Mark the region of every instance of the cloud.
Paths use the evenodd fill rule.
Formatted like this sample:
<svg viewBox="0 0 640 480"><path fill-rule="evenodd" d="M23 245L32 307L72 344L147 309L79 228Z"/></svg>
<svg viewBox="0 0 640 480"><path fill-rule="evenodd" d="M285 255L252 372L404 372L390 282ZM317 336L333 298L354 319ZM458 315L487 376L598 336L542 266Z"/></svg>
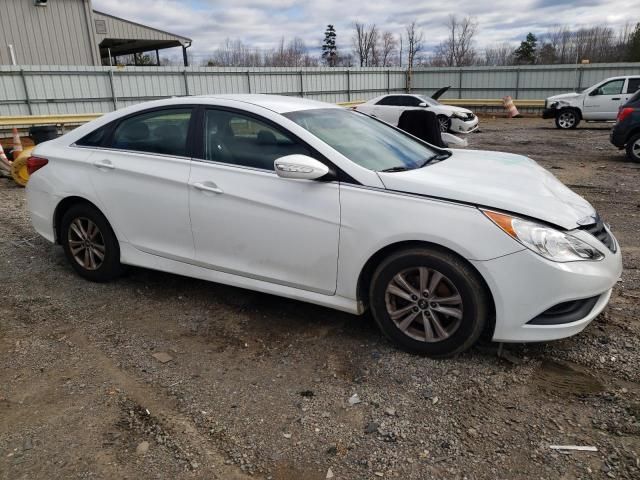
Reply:
<svg viewBox="0 0 640 480"><path fill-rule="evenodd" d="M135 0L93 0L94 9L188 37L193 39L191 50L197 57L205 57L219 46L226 38L239 39L248 44L263 49L274 48L283 36L288 39L298 36L314 51L320 48L326 24L334 24L337 32L337 41L339 49L351 51L352 22L375 23L382 30L387 30L397 35L403 33L405 25L415 20L425 35L425 43L430 49L446 37L446 21L450 14L474 16L478 23L477 43L480 48L503 42L515 43L524 38L529 31L539 34L558 24L576 27L606 24L617 28L634 19L640 18L640 2L636 0L496 0L490 3L473 0L457 0L454 8L447 2L417 3L413 0L396 0L392 2L346 2L342 0L305 1L297 0Z"/></svg>

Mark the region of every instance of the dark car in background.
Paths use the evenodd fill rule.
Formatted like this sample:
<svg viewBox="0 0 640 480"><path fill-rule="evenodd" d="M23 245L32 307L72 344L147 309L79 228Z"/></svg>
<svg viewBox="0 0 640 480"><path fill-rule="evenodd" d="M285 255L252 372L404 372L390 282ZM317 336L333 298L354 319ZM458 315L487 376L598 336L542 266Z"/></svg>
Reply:
<svg viewBox="0 0 640 480"><path fill-rule="evenodd" d="M610 140L612 144L621 149L626 148L627 155L629 159L636 162L640 162L640 90L634 94L619 110L616 123L611 132L610 136Z"/></svg>

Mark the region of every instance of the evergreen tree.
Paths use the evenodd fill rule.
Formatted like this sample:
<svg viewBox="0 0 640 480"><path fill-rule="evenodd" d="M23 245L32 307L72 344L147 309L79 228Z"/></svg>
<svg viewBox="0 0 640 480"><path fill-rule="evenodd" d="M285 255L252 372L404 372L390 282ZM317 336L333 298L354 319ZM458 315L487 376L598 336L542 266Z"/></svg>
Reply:
<svg viewBox="0 0 640 480"><path fill-rule="evenodd" d="M337 57L336 34L335 29L333 25L328 25L325 34L324 42L322 46L322 57L326 64L331 67L335 67L338 59Z"/></svg>
<svg viewBox="0 0 640 480"><path fill-rule="evenodd" d="M515 50L514 55L517 63L522 64L534 64L536 59L537 42L537 38L534 34L530 32L527 36L525 41L521 42L520 46Z"/></svg>

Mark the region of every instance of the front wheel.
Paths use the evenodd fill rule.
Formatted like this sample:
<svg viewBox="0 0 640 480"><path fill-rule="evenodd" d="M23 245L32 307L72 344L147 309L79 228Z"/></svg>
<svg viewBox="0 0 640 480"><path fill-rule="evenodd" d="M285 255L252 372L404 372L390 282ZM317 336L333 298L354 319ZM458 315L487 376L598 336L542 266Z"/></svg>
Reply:
<svg viewBox="0 0 640 480"><path fill-rule="evenodd" d="M557 128L562 129L576 129L580 121L580 118L576 111L572 109L563 109L557 114L555 122Z"/></svg>
<svg viewBox="0 0 640 480"><path fill-rule="evenodd" d="M86 279L97 282L106 282L119 276L123 270L120 260L120 253L118 240L104 215L93 206L86 204L78 204L71 207L63 216L61 224L60 238L67 258L76 272Z"/></svg>
<svg viewBox="0 0 640 480"><path fill-rule="evenodd" d="M384 334L401 348L409 352L435 357L449 357L460 353L471 347L479 338L487 321L490 300L485 287L478 274L465 262L453 254L434 249L404 250L391 255L380 264L374 273L370 287L370 304L374 319Z"/></svg>
<svg viewBox="0 0 640 480"><path fill-rule="evenodd" d="M635 162L640 162L640 134L636 134L636 135L632 137L629 141L626 146L627 155L629 159Z"/></svg>
<svg viewBox="0 0 640 480"><path fill-rule="evenodd" d="M439 128L442 133L446 133L450 130L451 124L451 119L448 117L444 115L438 115L437 117Z"/></svg>

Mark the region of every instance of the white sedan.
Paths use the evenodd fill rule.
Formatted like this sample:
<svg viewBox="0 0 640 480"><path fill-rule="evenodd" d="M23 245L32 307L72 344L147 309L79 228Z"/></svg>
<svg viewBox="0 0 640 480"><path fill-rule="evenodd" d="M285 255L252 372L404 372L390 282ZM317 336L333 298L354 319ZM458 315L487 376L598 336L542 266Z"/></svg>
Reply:
<svg viewBox="0 0 640 480"><path fill-rule="evenodd" d="M295 98L260 95L219 96L162 99L110 113L57 139L38 145L29 161L28 204L34 229L47 239L61 244L72 267L84 278L100 282L114 279L130 264L279 295L362 315L369 308L382 331L402 349L434 356L449 356L469 349L484 331L499 342L541 341L561 338L578 333L604 309L622 269L619 246L592 206L528 157L494 152L437 149L377 119L329 104Z"/></svg>
<svg viewBox="0 0 640 480"><path fill-rule="evenodd" d="M416 94L387 94L372 99L355 107L356 110L376 117L397 127L401 114L408 109L425 109L435 113L439 122L441 131L455 133L469 133L475 131L478 127L478 117L471 111L465 108L441 104L433 98Z"/></svg>

